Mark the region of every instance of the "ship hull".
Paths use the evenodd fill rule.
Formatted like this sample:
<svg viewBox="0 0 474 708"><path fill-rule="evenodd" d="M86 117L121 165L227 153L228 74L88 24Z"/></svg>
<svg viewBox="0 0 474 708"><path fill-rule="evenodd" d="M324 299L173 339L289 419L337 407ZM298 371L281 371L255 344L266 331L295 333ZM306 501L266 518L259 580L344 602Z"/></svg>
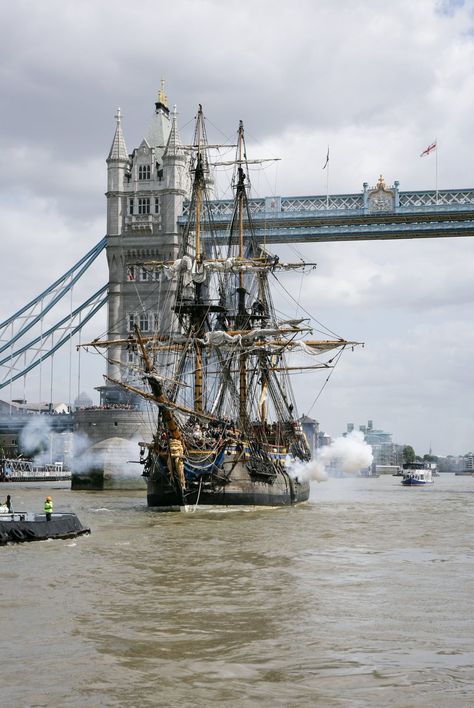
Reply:
<svg viewBox="0 0 474 708"><path fill-rule="evenodd" d="M401 483L404 486L426 486L432 484L433 484L433 480L419 480L411 478L405 479L407 478L404 478Z"/></svg>
<svg viewBox="0 0 474 708"><path fill-rule="evenodd" d="M147 485L147 500L148 506L160 511L172 511L181 510L188 506L222 506L226 507L245 506L273 507L280 506L289 506L308 501L310 490L309 482L293 479L286 473L278 473L272 481L258 480L252 479L246 470L242 467L232 479L224 484L210 480L187 484L184 490L170 483L169 478L163 475L149 479Z"/></svg>

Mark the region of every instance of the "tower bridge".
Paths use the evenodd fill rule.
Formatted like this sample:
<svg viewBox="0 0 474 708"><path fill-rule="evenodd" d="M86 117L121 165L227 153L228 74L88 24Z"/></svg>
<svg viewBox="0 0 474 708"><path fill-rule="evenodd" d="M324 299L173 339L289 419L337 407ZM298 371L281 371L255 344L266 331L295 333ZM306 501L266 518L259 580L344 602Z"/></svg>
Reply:
<svg viewBox="0 0 474 708"><path fill-rule="evenodd" d="M249 204L257 240L265 245L299 243L474 236L474 189L446 190L400 191L398 182L389 188L381 177L372 190L364 183L361 193L311 196L252 198ZM35 324L41 323L46 315L84 274L89 266L107 245L107 239L103 238L61 277L30 302L0 324L0 366L3 370L0 386L0 391L42 364L84 327L97 312L111 301L107 296L111 284L106 282L85 302L38 335L26 341L25 336ZM224 241L233 202L229 200L215 200L210 202L210 211L217 241ZM143 246L135 251L135 243L130 243L127 260L148 255L141 236L137 241ZM186 219L187 203L183 202L182 214L177 217L178 240ZM143 221L138 214L133 226L141 235L144 229L136 226ZM152 223L148 216L146 224Z"/></svg>
<svg viewBox="0 0 474 708"><path fill-rule="evenodd" d="M127 148L123 132L120 108L117 113L115 131L107 160L108 187L107 194L107 234L78 263L26 305L0 324L0 390L21 379L25 390L26 375L38 368L81 331L85 324L105 305L108 309L108 333L110 339L125 339L137 322L144 331L167 328L166 315L156 302L156 282L138 263L148 260L168 260L177 258L186 216L189 193L189 154L183 147L179 134L176 112L170 113L163 85L157 98L151 124L145 138L130 154ZM357 193L308 196L274 196L250 199L250 210L257 240L264 245L297 243L474 236L474 189L402 191L398 181L388 185L381 175L374 186L364 183ZM108 273L99 289L65 316L63 298L83 276L102 250L107 250ZM232 200L214 200L208 205L215 238L224 242L233 204ZM117 379L121 366L126 369L132 355L117 348L109 358L122 364L110 364L107 374ZM160 294L165 298L170 284L162 283Z"/></svg>

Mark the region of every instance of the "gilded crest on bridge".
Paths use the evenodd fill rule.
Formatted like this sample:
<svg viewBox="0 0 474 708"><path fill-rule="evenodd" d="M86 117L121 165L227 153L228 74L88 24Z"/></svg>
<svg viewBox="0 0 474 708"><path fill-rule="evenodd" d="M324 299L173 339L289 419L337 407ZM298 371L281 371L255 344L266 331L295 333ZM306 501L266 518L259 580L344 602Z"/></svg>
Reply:
<svg viewBox="0 0 474 708"><path fill-rule="evenodd" d="M384 178L381 174L375 188L367 191L367 205L369 213L386 212L394 211L396 200L396 187L387 187Z"/></svg>

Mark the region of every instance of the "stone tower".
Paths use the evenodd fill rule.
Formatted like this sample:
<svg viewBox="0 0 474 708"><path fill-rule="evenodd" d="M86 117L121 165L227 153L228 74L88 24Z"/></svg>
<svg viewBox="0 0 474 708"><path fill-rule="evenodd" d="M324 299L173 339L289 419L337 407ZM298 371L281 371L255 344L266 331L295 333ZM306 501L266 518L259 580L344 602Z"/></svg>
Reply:
<svg viewBox="0 0 474 708"><path fill-rule="evenodd" d="M178 253L179 239L177 220L182 213L183 201L189 194L189 175L188 162L181 144L177 123L176 110L170 115L162 81L150 127L146 136L132 154L128 153L122 130L120 108L117 112L115 133L107 160L108 183L107 194L107 255L109 271L108 334L110 340L127 338L133 331L134 323L138 324L143 334L169 330L171 323L171 310L165 306L170 300L172 284L160 273L136 264L142 261L175 259ZM135 353L118 346L110 348L107 375L114 380L134 379ZM101 389L103 402L119 402L123 395L119 387L108 385Z"/></svg>
<svg viewBox="0 0 474 708"><path fill-rule="evenodd" d="M178 217L182 214L183 200L189 195L189 166L180 142L175 111L170 114L162 84L148 133L138 147L129 155L123 133L120 109L116 113L116 129L107 160L107 256L109 269L108 340L128 339L136 322L144 334L169 330L173 318L169 306L173 283L151 268L136 265L142 261L176 259L179 246ZM150 441L155 429L148 412L140 410L141 396L131 400L124 388L109 382L99 388L102 407L86 407L76 411L76 431L80 433L80 448L75 450L72 471L72 488L77 489L145 489L141 466L128 463L138 458L138 441ZM140 376L135 366L135 352L118 345L108 350L107 376L115 381L140 382Z"/></svg>

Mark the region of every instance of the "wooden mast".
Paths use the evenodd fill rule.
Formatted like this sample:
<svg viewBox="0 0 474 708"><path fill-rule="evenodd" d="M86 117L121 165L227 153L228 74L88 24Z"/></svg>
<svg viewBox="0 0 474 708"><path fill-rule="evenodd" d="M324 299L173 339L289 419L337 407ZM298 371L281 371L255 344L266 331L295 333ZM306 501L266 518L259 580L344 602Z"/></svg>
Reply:
<svg viewBox="0 0 474 708"><path fill-rule="evenodd" d="M198 268L202 261L201 232L201 219L204 184L204 175L201 148L203 133L203 118L202 107L200 103L199 107L196 127L197 151L195 178L196 212L196 229L195 248L196 252L195 257ZM200 331L202 327L202 312L197 307L197 316L194 320L195 336L194 346L195 350L194 391L194 409L200 414L203 410L203 377L202 354L202 346L199 341ZM201 299L201 283L195 282L195 303L199 306Z"/></svg>
<svg viewBox="0 0 474 708"><path fill-rule="evenodd" d="M238 132L238 146L237 150L238 166L237 194L238 204L239 242L239 258L243 259L245 254L244 249L244 231L243 229L244 219L245 175L242 165L244 138L244 133L243 122L240 120ZM245 430L247 418L247 358L245 352L241 351L239 358L239 419L240 427ZM243 329L246 327L246 320L245 297L246 293L244 281L244 273L240 269L239 276L238 301L238 315L239 327Z"/></svg>

